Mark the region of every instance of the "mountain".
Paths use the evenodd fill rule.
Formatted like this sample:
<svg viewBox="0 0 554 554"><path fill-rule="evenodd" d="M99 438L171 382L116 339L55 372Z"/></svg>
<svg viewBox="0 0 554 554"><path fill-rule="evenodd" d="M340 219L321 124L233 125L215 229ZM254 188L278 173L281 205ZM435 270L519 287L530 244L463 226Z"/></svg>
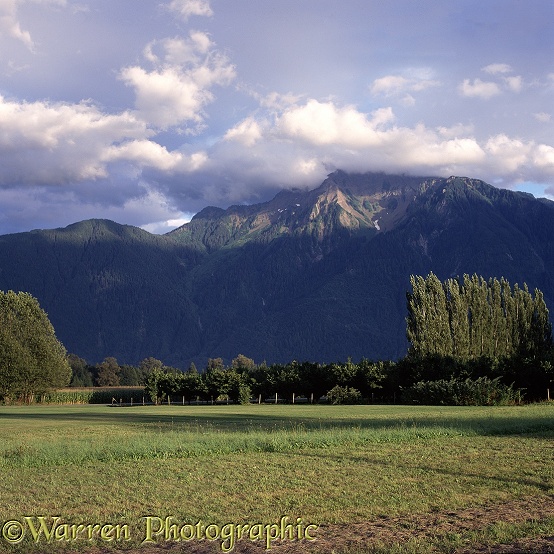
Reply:
<svg viewBox="0 0 554 554"><path fill-rule="evenodd" d="M135 363L150 355L183 369L192 361L203 367L208 357L222 357L228 361L241 352L259 362L300 360L331 361L351 358L395 359L405 355L407 345L405 337L406 295L410 275L433 272L442 279L466 273L501 277L542 290L551 312L554 306L554 203L528 194L497 189L477 179L398 176L379 173L349 174L336 170L316 190L284 190L267 203L204 209L185 225L163 236L105 220L89 220L63 228L0 236L0 290L26 290L38 298L67 349L93 363L113 355L122 363Z"/></svg>

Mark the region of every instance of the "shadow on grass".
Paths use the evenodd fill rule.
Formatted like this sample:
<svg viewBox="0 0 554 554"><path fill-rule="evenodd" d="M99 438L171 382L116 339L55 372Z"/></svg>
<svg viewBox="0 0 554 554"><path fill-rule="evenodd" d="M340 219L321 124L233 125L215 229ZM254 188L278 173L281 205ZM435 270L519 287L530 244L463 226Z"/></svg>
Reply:
<svg viewBox="0 0 554 554"><path fill-rule="evenodd" d="M480 410L476 408L441 408L394 406L384 406L383 410L387 415L379 416L379 406L370 406L366 414L358 405L349 418L343 415L349 408L342 407L342 415L334 417L328 406L307 406L303 407L281 406L248 406L244 408L233 406L135 406L131 407L82 405L76 406L21 407L0 407L0 421L7 419L48 424L79 422L99 424L155 427L160 432L204 427L208 430L234 432L251 430L272 432L277 430L294 431L357 429L363 430L408 429L414 430L427 429L448 429L476 435L529 435L541 438L554 438L554 405L544 405L540 409L540 414L527 412L526 407L492 408L482 408L482 415L468 415L468 411ZM501 410L509 410L510 416L500 416ZM287 409L295 410L293 414L286 415Z"/></svg>
<svg viewBox="0 0 554 554"><path fill-rule="evenodd" d="M489 469L485 462L483 466L483 472L468 471L467 465L461 472L459 467L453 467L450 469L446 467L439 467L422 463L416 462L412 464L406 463L400 463L399 459L395 459L393 464L390 460L380 460L373 457L368 461L371 465L383 467L383 471L387 471L393 465L395 471L401 470L423 472L426 474L439 474L447 477L449 481L455 481L459 480L461 475L466 479L481 481L490 481L499 483L505 486L519 486L530 487L542 492L549 493L554 501L553 484L545 478L519 477L504 475L500 475L486 474ZM306 452L303 456L327 462L334 460L338 463L342 464L349 461L356 464L360 464L360 457L344 455L331 455L327 452L322 453L315 450L312 452Z"/></svg>

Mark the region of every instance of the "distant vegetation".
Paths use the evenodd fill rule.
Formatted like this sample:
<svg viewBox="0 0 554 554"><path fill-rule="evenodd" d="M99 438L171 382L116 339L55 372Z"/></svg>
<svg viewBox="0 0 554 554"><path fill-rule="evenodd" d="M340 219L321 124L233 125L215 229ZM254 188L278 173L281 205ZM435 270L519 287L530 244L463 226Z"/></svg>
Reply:
<svg viewBox="0 0 554 554"><path fill-rule="evenodd" d="M307 361L266 365L240 354L226 366L222 358L210 358L200 373L193 362L186 370L165 366L162 361L151 357L144 359L138 366L122 365L112 356L93 366L72 353L66 358L64 348L55 337L53 328L36 300L28 294L3 293L0 297L2 325L0 329L0 397L7 401L32 401L36 395L49 402L110 402L109 393L44 394L49 390L69 385L74 388L101 387L145 387L142 395L135 392L117 394L116 401L145 398L150 402L161 403L176 397L185 401L227 401L245 404L255 399L261 400L318 402L323 396L331 404L352 404L365 402L470 405L513 404L525 400L544 399L553 377L554 355L552 331L542 293L537 290L533 296L526 287L511 286L506 280L486 280L476 275L441 282L432 272L427 278L412 276L412 291L407 294L407 335L411 345L406 357L398 362L389 361L351 360L326 364Z"/></svg>

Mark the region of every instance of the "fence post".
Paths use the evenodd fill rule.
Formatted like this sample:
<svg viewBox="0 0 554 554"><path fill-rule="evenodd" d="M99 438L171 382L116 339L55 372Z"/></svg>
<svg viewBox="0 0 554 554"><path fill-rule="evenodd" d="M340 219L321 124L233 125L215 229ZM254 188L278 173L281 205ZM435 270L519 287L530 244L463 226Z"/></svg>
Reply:
<svg viewBox="0 0 554 554"><path fill-rule="evenodd" d="M278 394L276 391L275 396L275 404L279 403L278 402Z"/></svg>
<svg viewBox="0 0 554 554"><path fill-rule="evenodd" d="M131 407L133 404L133 397L131 397L130 402Z"/></svg>
<svg viewBox="0 0 554 554"><path fill-rule="evenodd" d="M295 404L295 394L293 391L292 396L292 404Z"/></svg>

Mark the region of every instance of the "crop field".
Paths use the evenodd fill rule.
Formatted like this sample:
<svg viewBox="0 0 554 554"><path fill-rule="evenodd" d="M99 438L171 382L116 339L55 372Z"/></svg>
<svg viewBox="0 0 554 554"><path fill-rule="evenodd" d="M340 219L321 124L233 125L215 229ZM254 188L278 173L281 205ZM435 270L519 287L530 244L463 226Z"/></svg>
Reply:
<svg viewBox="0 0 554 554"><path fill-rule="evenodd" d="M407 552L511 552L503 543L546 551L554 546L554 403L507 407L444 407L292 405L145 406L65 405L0 406L0 552L138 552L143 554L189 552L312 552L362 553Z"/></svg>

